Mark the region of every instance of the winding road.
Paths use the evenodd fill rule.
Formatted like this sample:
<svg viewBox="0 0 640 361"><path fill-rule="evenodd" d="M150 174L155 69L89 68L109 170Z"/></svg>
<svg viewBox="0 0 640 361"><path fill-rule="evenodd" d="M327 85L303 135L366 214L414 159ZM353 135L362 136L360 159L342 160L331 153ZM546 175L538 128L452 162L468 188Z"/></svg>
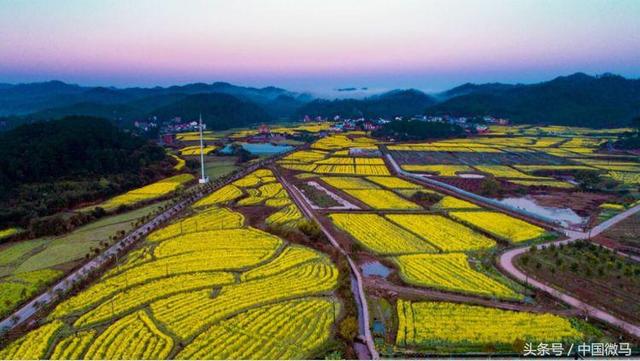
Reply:
<svg viewBox="0 0 640 361"><path fill-rule="evenodd" d="M369 314L368 305L364 290L364 283L363 278L356 264L324 225L319 222L311 207L296 187L291 186L279 173L274 167L273 171L275 175L291 196L294 201L306 217L316 223L331 243L341 254L345 256L349 264L352 274L352 286L359 314L359 324L360 336L363 340L367 350L363 350L356 348L359 359L379 359L379 355L376 349L371 332L369 321ZM362 351L367 351L367 354L362 354Z"/></svg>
<svg viewBox="0 0 640 361"><path fill-rule="evenodd" d="M521 272L514 264L514 259L518 256L528 251L530 247L521 247L507 251L500 256L499 261L499 265L502 270L518 280L545 292L582 311L593 317L619 328L635 336L640 338L640 327L625 321L604 310L591 306L576 298L560 291L537 280ZM566 244L598 235L623 220L640 211L640 205L629 209L598 225L589 232L584 232L566 231L567 238L563 240L538 245L537 248L553 244L555 245Z"/></svg>

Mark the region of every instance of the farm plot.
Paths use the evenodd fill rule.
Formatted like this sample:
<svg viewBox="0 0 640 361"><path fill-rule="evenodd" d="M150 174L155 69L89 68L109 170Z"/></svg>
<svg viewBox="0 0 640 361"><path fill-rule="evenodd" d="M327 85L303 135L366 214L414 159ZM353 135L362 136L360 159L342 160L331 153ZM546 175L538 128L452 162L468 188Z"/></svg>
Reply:
<svg viewBox="0 0 640 361"><path fill-rule="evenodd" d="M125 213L106 217L78 228L66 235L53 238L44 238L7 243L0 246L0 317L5 316L17 306L34 295L40 292L47 286L62 276L66 270L78 262L84 260L87 254L92 253L92 250L100 246L100 242L107 240L119 231L127 232L134 227L131 225L146 215L155 211L163 204L156 204Z"/></svg>
<svg viewBox="0 0 640 361"><path fill-rule="evenodd" d="M183 174L164 179L146 186L132 190L124 194L117 196L106 201L97 206L107 210L113 210L122 205L131 206L144 201L149 201L168 195L182 187L186 184L194 180L194 176L190 174Z"/></svg>
<svg viewBox="0 0 640 361"><path fill-rule="evenodd" d="M186 142L191 141L199 141L200 139L200 133L198 132L184 132L176 134L176 139ZM215 140L220 138L222 134L215 134L211 131L204 131L203 134L203 138L205 141L208 140Z"/></svg>
<svg viewBox="0 0 640 361"><path fill-rule="evenodd" d="M375 253L383 255L406 254L426 252L438 252L435 247L414 234L376 214L364 214L360 213L356 214L337 213L329 215L334 224L350 235L358 242L368 249Z"/></svg>
<svg viewBox="0 0 640 361"><path fill-rule="evenodd" d="M410 172L420 172L433 173L445 177L454 177L458 175L458 173L473 173L474 169L468 166L464 165L438 164L430 165L410 164L406 164L401 166L403 170Z"/></svg>
<svg viewBox="0 0 640 361"><path fill-rule="evenodd" d="M587 242L577 242L561 247L548 247L528 253L516 259L516 265L528 274L545 283L553 286L593 306L605 309L623 319L635 324L640 323L640 304L638 300L640 293L640 264L624 258L609 250ZM623 223L619 223L611 229L606 232L615 231ZM604 233L608 237L612 233ZM637 216L633 221L638 222ZM630 217L624 221L631 221Z"/></svg>
<svg viewBox="0 0 640 361"><path fill-rule="evenodd" d="M22 232L23 231L19 228L11 227L13 228L8 228L1 230L0 231L0 241L4 239L15 235Z"/></svg>
<svg viewBox="0 0 640 361"><path fill-rule="evenodd" d="M344 192L350 195L375 209L422 209L420 206L403 198L388 190L378 189L345 189Z"/></svg>
<svg viewBox="0 0 640 361"><path fill-rule="evenodd" d="M419 254L398 256L393 258L400 268L400 274L404 281L410 284L463 293L476 294L494 298L515 299L522 299L520 295L505 285L482 273L473 269L470 265L466 255L462 253L450 253L446 254Z"/></svg>
<svg viewBox="0 0 640 361"><path fill-rule="evenodd" d="M372 183L367 181L362 178L356 177L320 177L321 180L333 187L339 190L354 189L379 189L379 187Z"/></svg>
<svg viewBox="0 0 640 361"><path fill-rule="evenodd" d="M547 232L542 228L501 213L489 211L477 210L479 211L453 211L449 213L452 218L482 230L500 239L514 243L518 243L536 239L544 236Z"/></svg>
<svg viewBox="0 0 640 361"><path fill-rule="evenodd" d="M109 271L90 287L58 305L45 324L6 346L0 353L1 359L45 359L50 357L111 359L218 358L312 358L331 337L334 321L340 314L340 302L331 294L337 285L338 271L327 256L303 246L291 246L272 234L242 226L240 215L234 216L231 211L211 207L195 214L188 220L177 222L158 232L138 250L129 254L122 264Z"/></svg>
<svg viewBox="0 0 640 361"><path fill-rule="evenodd" d="M201 146L198 145L194 146L188 146L180 149L179 151L180 155L187 156L193 156L200 155L201 151L200 147ZM215 146L207 145L208 146L204 146L202 150L205 155L209 154L217 149Z"/></svg>
<svg viewBox="0 0 640 361"><path fill-rule="evenodd" d="M176 164L174 165L173 169L177 171L180 171L184 169L186 165L186 161L183 159L175 155L171 154L169 155L176 160Z"/></svg>
<svg viewBox="0 0 640 361"><path fill-rule="evenodd" d="M243 206L264 205L268 207L277 208L277 211L266 218L266 224L286 228L295 226L303 220L303 215L293 203L288 194L281 184L277 182L272 172L267 169L260 169L238 180L219 189L208 196L195 203L194 207L198 208L216 205L224 205L233 203L237 206Z"/></svg>
<svg viewBox="0 0 640 361"><path fill-rule="evenodd" d="M391 214L386 216L388 219L413 232L445 252L452 252L471 251L490 248L495 246L495 242L489 238L482 235L465 226L440 215L422 214Z"/></svg>
<svg viewBox="0 0 640 361"><path fill-rule="evenodd" d="M635 185L640 184L640 173L623 172L617 171L611 171L607 173L607 176L613 179L626 185Z"/></svg>
<svg viewBox="0 0 640 361"><path fill-rule="evenodd" d="M371 176L365 178L372 182L393 190L406 189L422 189L423 187L414 183L405 180L397 177L387 176Z"/></svg>
<svg viewBox="0 0 640 361"><path fill-rule="evenodd" d="M576 186L568 182L553 180L518 180L510 179L509 182L519 185L531 187L548 187L553 188L572 189Z"/></svg>
<svg viewBox="0 0 640 361"><path fill-rule="evenodd" d="M448 211L457 210L480 210L483 208L479 206L470 202L459 199L452 196L445 196L433 207L435 208L444 210Z"/></svg>
<svg viewBox="0 0 640 361"><path fill-rule="evenodd" d="M505 149L500 152L492 152L486 151L481 148L474 152L469 151L459 152L454 150L437 152L435 151L397 151L391 150L390 152L394 159L402 165L469 165L473 166L478 165L536 165L540 164L549 165L557 165L578 164L570 159L556 156L548 153L530 149L523 148L515 149Z"/></svg>
<svg viewBox="0 0 640 361"><path fill-rule="evenodd" d="M347 148L356 147L370 147L374 146L379 143L377 140L369 138L362 136L355 136L354 132L350 132L352 133L341 134L324 137L318 140L311 145L312 149L327 150L337 150Z"/></svg>
<svg viewBox="0 0 640 361"><path fill-rule="evenodd" d="M473 167L483 173L487 173L492 175L498 178L505 178L528 179L536 179L534 180L546 179L544 178L536 177L528 175L508 166L504 165L477 165Z"/></svg>
<svg viewBox="0 0 640 361"><path fill-rule="evenodd" d="M365 175L386 176L390 175L390 173L385 165L370 165L336 164L321 164L317 165L313 171L320 174L333 174L356 175Z"/></svg>
<svg viewBox="0 0 640 361"><path fill-rule="evenodd" d="M475 306L443 302L415 302L399 300L397 304L397 311L399 322L396 344L402 346L415 346L426 349L435 350L440 350L444 347L458 346L465 351L480 351L482 347L488 345L511 351L516 340L534 343L575 342L583 339L584 335L572 325L570 321L564 318L549 314L537 314L522 312L502 310L487 307ZM518 352L523 350L512 350Z"/></svg>
<svg viewBox="0 0 640 361"><path fill-rule="evenodd" d="M280 162L287 163L309 163L321 160L329 153L317 150L301 150L292 153L282 158Z"/></svg>

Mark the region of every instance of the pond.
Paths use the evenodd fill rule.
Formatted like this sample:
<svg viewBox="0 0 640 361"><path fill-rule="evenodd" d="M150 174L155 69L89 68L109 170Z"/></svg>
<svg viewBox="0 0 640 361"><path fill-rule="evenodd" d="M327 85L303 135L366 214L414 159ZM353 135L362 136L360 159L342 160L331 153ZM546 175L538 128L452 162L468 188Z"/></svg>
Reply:
<svg viewBox="0 0 640 361"><path fill-rule="evenodd" d="M387 277L391 271L388 267L385 266L381 263L377 261L371 261L362 265L363 274L366 276L376 276Z"/></svg>
<svg viewBox="0 0 640 361"><path fill-rule="evenodd" d="M562 208L541 206L532 198L527 196L518 198L514 197L501 199L499 202L505 204L528 211L535 214L558 220L562 226L577 225L583 225L587 219L578 215L571 208Z"/></svg>
<svg viewBox="0 0 640 361"><path fill-rule="evenodd" d="M294 149L294 147L287 145L277 145L269 143L235 143L241 145L244 149L253 154L274 154L283 153ZM227 154L231 152L231 144L227 144L220 152Z"/></svg>
<svg viewBox="0 0 640 361"><path fill-rule="evenodd" d="M383 322L377 319L373 321L372 326L373 333L380 336L384 337L386 333L385 326Z"/></svg>

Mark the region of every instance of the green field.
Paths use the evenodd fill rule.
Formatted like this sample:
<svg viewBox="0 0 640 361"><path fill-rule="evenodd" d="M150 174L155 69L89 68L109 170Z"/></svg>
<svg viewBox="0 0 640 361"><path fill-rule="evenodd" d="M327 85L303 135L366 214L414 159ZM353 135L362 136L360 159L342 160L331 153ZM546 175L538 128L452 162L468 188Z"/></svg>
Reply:
<svg viewBox="0 0 640 361"><path fill-rule="evenodd" d="M214 157L213 156L205 158L205 171L207 176L212 180L228 175L239 167L235 164L238 157Z"/></svg>
<svg viewBox="0 0 640 361"><path fill-rule="evenodd" d="M160 203L125 213L104 218L79 228L64 236L43 238L3 244L0 248L0 317L4 316L15 307L39 292L44 287L63 275L65 271L73 267L95 248L100 246L100 241L106 241L119 231L129 232L133 227L132 223L156 209L164 203Z"/></svg>

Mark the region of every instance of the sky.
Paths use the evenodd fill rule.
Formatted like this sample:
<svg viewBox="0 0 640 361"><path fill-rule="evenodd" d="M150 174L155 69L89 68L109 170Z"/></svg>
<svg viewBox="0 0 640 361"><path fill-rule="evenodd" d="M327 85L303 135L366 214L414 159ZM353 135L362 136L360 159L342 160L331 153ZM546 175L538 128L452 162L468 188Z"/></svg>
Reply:
<svg viewBox="0 0 640 361"><path fill-rule="evenodd" d="M293 90L304 90L321 93L344 87L366 87L373 91L397 88L417 88L433 93L467 82L536 82L580 71L592 74L611 72L638 79L640 74L640 0L387 0L98 0L0 0L0 82L16 83L57 79L84 85L123 86L162 86L195 82L226 81L241 85L260 86L274 85Z"/></svg>

